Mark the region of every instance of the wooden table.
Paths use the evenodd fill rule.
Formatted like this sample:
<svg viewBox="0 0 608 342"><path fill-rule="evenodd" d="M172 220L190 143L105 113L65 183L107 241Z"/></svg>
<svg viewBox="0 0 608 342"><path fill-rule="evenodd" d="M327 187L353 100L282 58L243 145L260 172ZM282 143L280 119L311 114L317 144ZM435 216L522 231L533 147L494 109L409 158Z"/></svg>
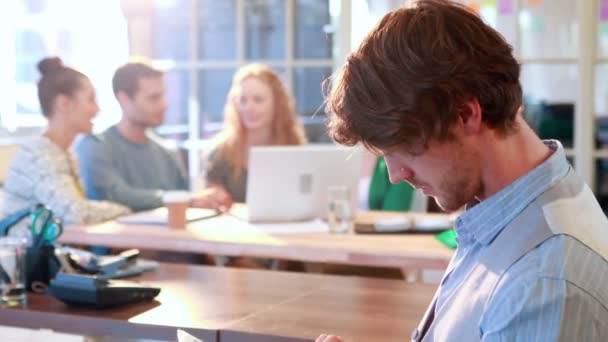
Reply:
<svg viewBox="0 0 608 342"><path fill-rule="evenodd" d="M445 270L453 252L436 240L433 234L333 234L325 233L269 234L249 229L240 219L227 215L192 223L185 229L174 229L163 226L121 224L114 221L91 226L67 226L59 242L89 245L99 245L118 248L133 248L182 252L205 253L216 255L242 256L297 260L309 262L322 262L343 264L390 267ZM360 220L368 220L379 215L392 215L385 213L364 213Z"/></svg>
<svg viewBox="0 0 608 342"><path fill-rule="evenodd" d="M399 281L353 277L334 276L170 264L161 264L159 269L136 279L150 285L161 287L162 291L156 300L113 309L98 311L90 309L68 307L52 297L33 294L28 295L28 306L24 309L0 308L0 325L50 329L61 332L97 336L110 336L124 338L139 338L175 341L176 328L181 328L207 342L220 341L299 341L312 340L324 332L332 332L360 341L404 341L417 324L434 292L434 286L421 284L407 284Z"/></svg>

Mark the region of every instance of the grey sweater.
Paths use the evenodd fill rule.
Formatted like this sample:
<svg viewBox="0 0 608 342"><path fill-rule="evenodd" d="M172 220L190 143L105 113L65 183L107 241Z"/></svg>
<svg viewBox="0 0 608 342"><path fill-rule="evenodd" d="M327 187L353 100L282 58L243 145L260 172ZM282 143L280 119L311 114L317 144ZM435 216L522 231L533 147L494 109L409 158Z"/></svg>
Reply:
<svg viewBox="0 0 608 342"><path fill-rule="evenodd" d="M173 153L161 145L156 137L149 133L148 143L140 144L129 141L113 126L101 134L83 137L76 145L75 149L81 161L80 168L84 183L87 196L92 199L107 200L117 202L129 207L134 211L148 210L162 206L162 192L169 190L188 190L187 178L184 170Z"/></svg>

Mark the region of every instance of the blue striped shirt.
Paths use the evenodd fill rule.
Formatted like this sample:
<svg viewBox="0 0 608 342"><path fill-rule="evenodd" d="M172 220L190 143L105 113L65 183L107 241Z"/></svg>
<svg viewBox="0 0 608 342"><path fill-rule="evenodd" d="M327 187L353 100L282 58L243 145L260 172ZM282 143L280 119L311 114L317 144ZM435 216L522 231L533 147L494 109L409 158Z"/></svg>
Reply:
<svg viewBox="0 0 608 342"><path fill-rule="evenodd" d="M555 235L527 254L506 271L494 292L479 323L479 333L482 341L568 341L572 340L591 341L608 339L608 299L605 282L607 278L608 264L603 257L569 235ZM481 255L501 231L533 201L563 178L571 169L561 145L555 141L545 141L554 152L546 161L493 196L467 209L456 221L457 239L459 246L448 268L437 298L436 311L440 311L443 305L449 305L447 300L478 262ZM585 221L576 219L577 224Z"/></svg>

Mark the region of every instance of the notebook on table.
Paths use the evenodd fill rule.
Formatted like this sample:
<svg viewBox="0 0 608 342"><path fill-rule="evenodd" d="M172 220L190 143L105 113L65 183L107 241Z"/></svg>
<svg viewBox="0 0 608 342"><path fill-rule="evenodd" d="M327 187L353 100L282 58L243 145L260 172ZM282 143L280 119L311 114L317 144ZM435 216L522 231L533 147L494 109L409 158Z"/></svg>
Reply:
<svg viewBox="0 0 608 342"><path fill-rule="evenodd" d="M168 225L168 213L167 208L163 207L152 210L145 211L123 216L116 219L117 222L124 224L158 225ZM214 217L221 214L215 209L191 208L187 208L186 217L187 222L191 222Z"/></svg>
<svg viewBox="0 0 608 342"><path fill-rule="evenodd" d="M429 214L419 215L393 212L387 213L379 213L375 215L369 215L366 217L359 216L355 221L355 232L362 234L374 234L421 233L438 233L452 228L453 223L448 215L438 214Z"/></svg>

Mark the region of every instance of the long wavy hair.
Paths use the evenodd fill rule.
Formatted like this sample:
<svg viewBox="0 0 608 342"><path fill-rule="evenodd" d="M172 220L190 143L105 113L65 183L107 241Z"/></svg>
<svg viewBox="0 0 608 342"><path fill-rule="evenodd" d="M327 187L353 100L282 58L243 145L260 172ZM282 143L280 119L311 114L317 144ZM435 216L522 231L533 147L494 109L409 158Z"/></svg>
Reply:
<svg viewBox="0 0 608 342"><path fill-rule="evenodd" d="M233 77L232 83L224 109L224 127L215 137L217 146L235 167L231 177L238 178L245 166L248 155L247 144L248 132L237 109L236 105L238 88L243 80L254 77L268 85L272 91L274 103L274 117L272 121L271 140L270 145L300 145L308 143L303 126L297 115L293 98L289 93L276 73L269 66L262 64L250 64L240 68Z"/></svg>

